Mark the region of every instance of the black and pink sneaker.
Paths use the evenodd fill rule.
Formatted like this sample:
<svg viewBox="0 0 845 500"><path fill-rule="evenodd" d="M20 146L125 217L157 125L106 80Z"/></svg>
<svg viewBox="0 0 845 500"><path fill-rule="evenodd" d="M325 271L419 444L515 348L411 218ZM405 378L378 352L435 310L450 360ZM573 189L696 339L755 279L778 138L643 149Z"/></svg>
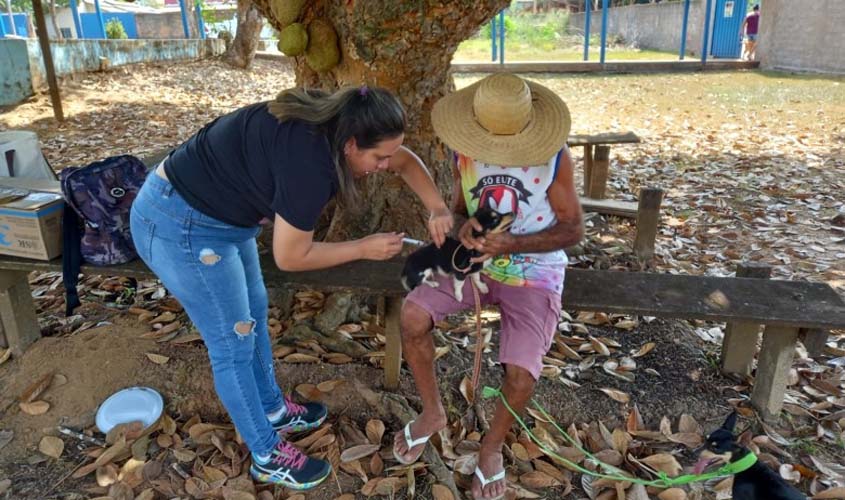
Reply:
<svg viewBox="0 0 845 500"><path fill-rule="evenodd" d="M301 451L286 441L280 441L268 457L263 458L253 453L250 473L255 480L266 483L278 484L291 489L304 490L315 487L328 477L331 472L331 465L325 461L309 457Z"/></svg>
<svg viewBox="0 0 845 500"><path fill-rule="evenodd" d="M288 434L301 432L317 428L325 421L327 414L327 409L325 405L315 402L308 402L304 404L298 404L292 401L289 397L285 396L286 412L277 421L271 421L271 424L276 431L281 434Z"/></svg>

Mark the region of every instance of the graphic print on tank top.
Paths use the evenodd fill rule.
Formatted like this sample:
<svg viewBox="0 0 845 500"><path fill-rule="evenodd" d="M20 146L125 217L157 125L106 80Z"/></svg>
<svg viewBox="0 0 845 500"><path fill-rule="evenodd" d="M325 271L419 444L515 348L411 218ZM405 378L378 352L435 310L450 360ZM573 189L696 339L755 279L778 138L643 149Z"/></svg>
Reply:
<svg viewBox="0 0 845 500"><path fill-rule="evenodd" d="M547 191L555 177L560 156L560 152L543 165L520 167L504 167L484 163L460 154L456 154L456 161L461 177L461 185L468 212L471 216L480 207L487 207L502 213L513 212L516 217L510 231L513 235L533 234L554 225L557 221L548 199ZM543 253L516 253L496 256L483 272L491 278L507 285L537 287L561 292L568 258L563 250Z"/></svg>

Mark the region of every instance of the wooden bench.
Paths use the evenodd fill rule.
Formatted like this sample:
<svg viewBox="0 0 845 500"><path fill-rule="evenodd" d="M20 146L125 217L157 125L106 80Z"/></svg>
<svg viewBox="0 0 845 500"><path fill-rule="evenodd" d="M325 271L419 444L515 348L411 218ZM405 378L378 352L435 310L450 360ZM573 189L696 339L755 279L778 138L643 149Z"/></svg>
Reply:
<svg viewBox="0 0 845 500"><path fill-rule="evenodd" d="M589 135L583 134L570 135L567 144L571 147L582 146L584 150L584 196L596 200L604 199L609 172L610 145L640 143L642 139L632 132L623 133L606 133Z"/></svg>
<svg viewBox="0 0 845 500"><path fill-rule="evenodd" d="M776 418L782 407L789 372L796 342L802 330L816 340L830 330L845 328L845 303L827 284L763 279L754 277L726 278L698 276L568 269L562 307L571 310L634 314L671 318L708 320L730 323L723 347L723 369L731 371L749 372L756 349L758 332L763 325L763 340L751 401L767 419ZM399 281L402 262L397 260L385 262L362 261L328 270L292 273L279 271L270 255L262 257L265 282L271 286L293 289L311 289L329 292L346 291L384 298L386 341L384 369L386 387L397 388L399 380L401 363L399 316L404 293ZM0 343L7 343L18 356L40 336L28 279L29 272L61 271L60 258L50 262L43 262L0 256L0 313L5 334ZM143 278L155 277L140 260L128 264L106 268L83 266L82 273ZM740 270L750 276L763 276L760 271Z"/></svg>
<svg viewBox="0 0 845 500"><path fill-rule="evenodd" d="M609 171L610 145L640 143L642 139L633 132L624 133L576 134L569 137L566 143L571 147L584 147L584 178L583 195L580 200L583 209L587 212L595 212L623 217L636 218L636 236L634 244L634 251L640 262L648 262L654 254L654 245L659 223L659 217L663 194L661 189L653 187L641 189L638 195L638 202L608 200L605 195Z"/></svg>

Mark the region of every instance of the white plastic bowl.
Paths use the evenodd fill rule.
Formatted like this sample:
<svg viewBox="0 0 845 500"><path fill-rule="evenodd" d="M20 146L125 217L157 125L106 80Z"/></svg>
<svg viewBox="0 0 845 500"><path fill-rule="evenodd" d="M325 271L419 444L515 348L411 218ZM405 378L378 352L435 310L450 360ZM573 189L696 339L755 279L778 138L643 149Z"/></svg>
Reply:
<svg viewBox="0 0 845 500"><path fill-rule="evenodd" d="M162 396L156 390L146 387L131 387L120 391L112 395L101 404L97 412L95 421L98 428L102 433L107 433L114 427L121 424L139 421L143 423L145 429L157 422L163 412L164 404Z"/></svg>

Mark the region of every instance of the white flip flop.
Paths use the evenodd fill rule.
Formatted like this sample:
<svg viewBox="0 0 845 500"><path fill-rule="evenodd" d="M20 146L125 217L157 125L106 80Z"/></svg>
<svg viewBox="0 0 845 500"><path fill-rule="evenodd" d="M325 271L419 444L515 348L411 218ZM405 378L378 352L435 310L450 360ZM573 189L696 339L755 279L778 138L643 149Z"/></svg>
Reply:
<svg viewBox="0 0 845 500"><path fill-rule="evenodd" d="M506 479L506 474L504 469L499 472L491 477L490 478L486 478L480 468L476 467L474 474L479 480L481 484L482 491L488 485L495 482ZM478 500L499 500L505 497L504 493L496 497L489 498L481 497L481 499L475 499Z"/></svg>
<svg viewBox="0 0 845 500"><path fill-rule="evenodd" d="M417 446L422 445L427 443L431 437L431 435L423 436L415 440L412 437L410 431L410 425L415 421L409 421L404 428L404 437L409 451ZM417 461L425 450L424 447L414 459L409 461L403 460L397 452L395 443L393 449L393 454L396 461L403 465L409 465Z"/></svg>

